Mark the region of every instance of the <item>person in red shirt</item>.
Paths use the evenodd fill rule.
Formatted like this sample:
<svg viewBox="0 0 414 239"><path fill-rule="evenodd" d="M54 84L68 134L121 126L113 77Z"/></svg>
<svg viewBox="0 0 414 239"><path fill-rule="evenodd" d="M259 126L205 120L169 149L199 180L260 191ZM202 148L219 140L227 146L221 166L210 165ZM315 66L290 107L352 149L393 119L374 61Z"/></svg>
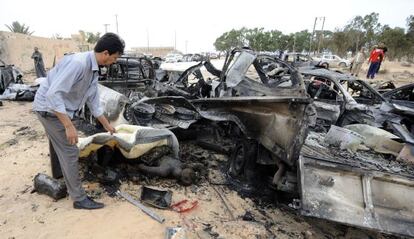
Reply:
<svg viewBox="0 0 414 239"><path fill-rule="evenodd" d="M384 53L382 49L381 49L376 46L374 46L374 50L371 52L370 57L368 61L370 64L367 74L367 78L369 79L373 79L374 78L380 63L384 57Z"/></svg>
<svg viewBox="0 0 414 239"><path fill-rule="evenodd" d="M376 72L377 73L379 72L381 65L381 64L384 60L387 52L388 50L388 48L382 43L380 43L378 48L383 50L384 56L381 62L380 62Z"/></svg>

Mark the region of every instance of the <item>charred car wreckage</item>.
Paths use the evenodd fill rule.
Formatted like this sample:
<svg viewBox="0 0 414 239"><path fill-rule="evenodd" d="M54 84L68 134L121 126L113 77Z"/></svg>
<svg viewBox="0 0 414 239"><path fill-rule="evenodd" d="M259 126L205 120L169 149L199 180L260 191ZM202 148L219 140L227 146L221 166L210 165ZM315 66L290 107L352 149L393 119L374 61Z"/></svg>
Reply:
<svg viewBox="0 0 414 239"><path fill-rule="evenodd" d="M256 53L248 49L235 49L227 55L222 66L217 67L209 61L202 60L185 69L163 69L160 62L142 58L124 57L107 69L101 69L99 92L106 116L114 126L119 127L120 134L111 136L106 133L98 133L81 140L81 157L95 156L102 167L119 157L138 163L138 172L146 175L175 178L185 185L196 182L202 173L204 165L179 158L186 141L196 142L201 147L228 155L228 161L224 167L229 180L253 191L258 184L249 182L265 182L276 192L283 192L296 198L290 205L305 215L329 220L397 235L414 236L414 215L411 200L414 196L414 167L407 162L413 159L413 106L398 103L400 99L412 101L412 95L407 97L399 91L382 95L363 81L341 73L319 68L307 67L297 69L290 64L270 55ZM80 113L81 118L99 127L86 107ZM105 180L117 178L103 168Z"/></svg>
<svg viewBox="0 0 414 239"><path fill-rule="evenodd" d="M30 85L24 84L23 79L23 74L20 69L12 65L7 64L0 59L0 100L4 100L27 101L33 101L36 92L38 88L38 85Z"/></svg>

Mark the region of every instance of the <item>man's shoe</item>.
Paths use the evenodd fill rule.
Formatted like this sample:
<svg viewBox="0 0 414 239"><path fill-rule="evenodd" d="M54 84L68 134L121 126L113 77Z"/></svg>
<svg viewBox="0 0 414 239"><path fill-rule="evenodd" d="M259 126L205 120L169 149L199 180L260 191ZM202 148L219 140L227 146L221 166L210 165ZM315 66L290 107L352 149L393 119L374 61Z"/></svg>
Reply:
<svg viewBox="0 0 414 239"><path fill-rule="evenodd" d="M76 201L73 203L73 207L76 209L86 209L90 210L95 209L99 209L104 207L104 204L102 203L96 202L92 199L88 197L81 201Z"/></svg>

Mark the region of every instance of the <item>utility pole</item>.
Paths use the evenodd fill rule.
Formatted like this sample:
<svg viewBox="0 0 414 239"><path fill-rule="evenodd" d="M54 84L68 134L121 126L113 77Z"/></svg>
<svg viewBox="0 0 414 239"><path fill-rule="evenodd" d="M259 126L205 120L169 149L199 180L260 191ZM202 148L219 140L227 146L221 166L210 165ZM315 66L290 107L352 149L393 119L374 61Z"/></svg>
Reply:
<svg viewBox="0 0 414 239"><path fill-rule="evenodd" d="M115 13L116 23L116 31L119 36L118 25L118 17L117 19L118 15L116 14Z"/></svg>
<svg viewBox="0 0 414 239"><path fill-rule="evenodd" d="M176 29L174 32L174 51L176 51Z"/></svg>
<svg viewBox="0 0 414 239"><path fill-rule="evenodd" d="M293 48L292 51L295 52L296 40L296 33L294 36Z"/></svg>
<svg viewBox="0 0 414 239"><path fill-rule="evenodd" d="M149 54L149 32L147 27L146 31L147 35L147 50Z"/></svg>
<svg viewBox="0 0 414 239"><path fill-rule="evenodd" d="M320 47L321 43L323 40L324 35L323 31L324 29L325 17L321 17L323 20L321 31L321 32L318 43L318 48L317 52L320 53Z"/></svg>
<svg viewBox="0 0 414 239"><path fill-rule="evenodd" d="M103 24L105 28L105 33L107 33L107 29L110 24Z"/></svg>
<svg viewBox="0 0 414 239"><path fill-rule="evenodd" d="M317 19L317 17L315 17L315 19L313 29L312 34L310 38L309 49L309 51L308 56L312 51L312 42L315 30Z"/></svg>

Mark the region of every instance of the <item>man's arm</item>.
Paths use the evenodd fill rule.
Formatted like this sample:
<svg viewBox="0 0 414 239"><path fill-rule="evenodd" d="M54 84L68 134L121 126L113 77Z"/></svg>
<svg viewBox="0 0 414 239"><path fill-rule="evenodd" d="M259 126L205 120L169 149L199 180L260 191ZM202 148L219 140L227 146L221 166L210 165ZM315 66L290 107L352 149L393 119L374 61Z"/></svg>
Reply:
<svg viewBox="0 0 414 239"><path fill-rule="evenodd" d="M72 122L67 114L62 113L55 111L54 112L55 114L59 120L63 125L64 126L66 135L68 142L72 145L76 144L78 141L78 135L77 131Z"/></svg>
<svg viewBox="0 0 414 239"><path fill-rule="evenodd" d="M116 132L115 128L111 126L109 122L104 115L100 115L102 116L97 117L98 120L107 131L111 134L112 134Z"/></svg>
<svg viewBox="0 0 414 239"><path fill-rule="evenodd" d="M65 100L64 95L70 92L73 86L82 76L83 69L83 65L79 62L75 61L72 61L67 63L60 69L58 73L54 78L46 94L46 103L48 107L52 110L60 113L67 114L65 104Z"/></svg>
<svg viewBox="0 0 414 239"><path fill-rule="evenodd" d="M98 88L97 78L95 78L93 82L91 87L88 92L88 97L86 103L91 112L98 120L107 131L112 134L115 133L115 129L111 126L109 122L104 115L104 111L100 103Z"/></svg>
<svg viewBox="0 0 414 239"><path fill-rule="evenodd" d="M69 92L71 88L75 83L77 79L81 76L82 70L82 66L77 62L70 62L62 69L56 77L46 93L46 102L48 106L58 118L61 123L63 124L68 142L73 145L78 142L78 136L77 131L68 115L67 114L65 106L65 102L63 96L64 94Z"/></svg>

